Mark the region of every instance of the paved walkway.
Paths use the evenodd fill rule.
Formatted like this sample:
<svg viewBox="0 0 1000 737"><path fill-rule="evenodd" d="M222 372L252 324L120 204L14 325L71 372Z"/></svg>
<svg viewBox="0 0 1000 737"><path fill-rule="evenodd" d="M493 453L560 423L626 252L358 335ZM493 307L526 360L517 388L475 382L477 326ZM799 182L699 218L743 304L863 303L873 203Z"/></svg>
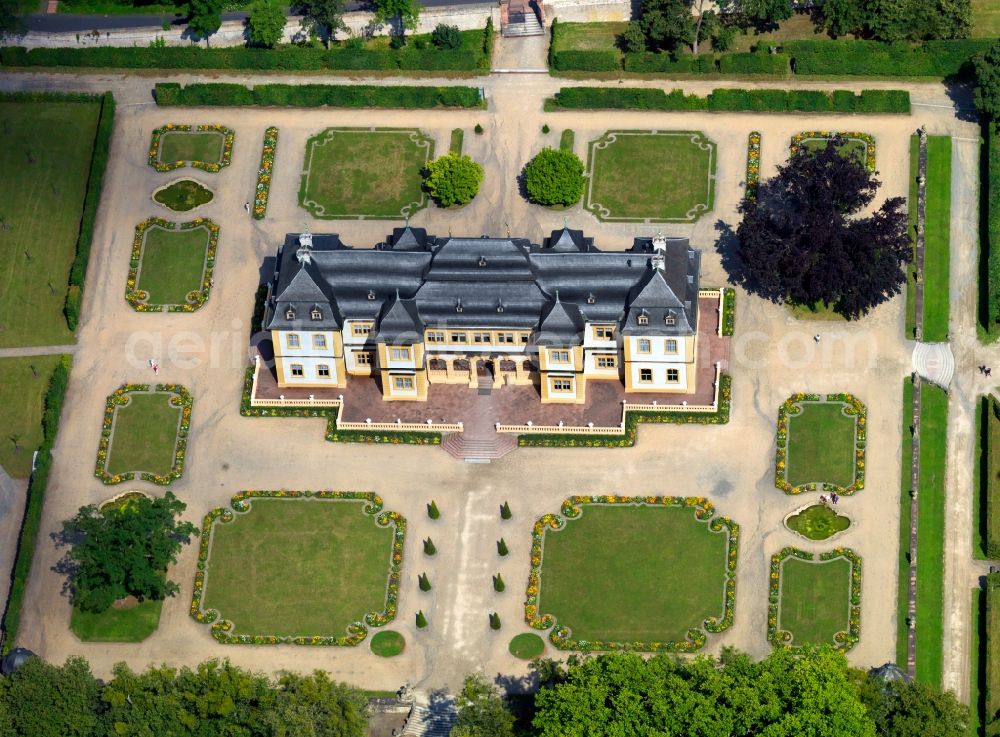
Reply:
<svg viewBox="0 0 1000 737"><path fill-rule="evenodd" d="M77 345L73 344L69 345L49 346L35 346L11 348L0 348L0 359L48 355L73 354L77 349Z"/></svg>
<svg viewBox="0 0 1000 737"><path fill-rule="evenodd" d="M542 145L557 145L562 129L575 129L577 154L607 129L698 129L719 144L715 211L696 223L663 225L666 235L687 235L703 252L703 284L722 285L727 277L715 248L719 224L736 225L745 169L747 133L762 131L762 176L769 177L785 159L790 135L805 129L865 129L878 138L882 199L907 194L909 134L923 122L931 134L974 139L978 126L957 120L947 90L940 84L755 82L754 87L865 88L905 87L926 106L916 116L836 116L630 112L542 112L542 102L566 82L540 75L514 74L477 78L491 104L489 111L383 111L258 109L162 110L150 104L150 78L113 74L77 75L29 72L3 75L0 89L113 89L120 102L101 211L98 215L78 347L24 614L22 643L56 662L75 652L89 657L97 675L108 675L114 662L191 664L216 655L253 668L327 669L338 679L373 688L396 688L405 680L422 689L459 686L466 672L503 673L510 688L527 688L527 666L507 653L508 639L523 630L523 586L528 569L531 522L572 493L702 494L743 526L735 623L729 631L709 638L707 653L732 644L760 657L771 651L766 639L768 557L786 544L821 551L782 527L783 517L810 500L779 493L772 483L777 406L794 391L856 393L870 409L867 488L839 506L855 522L842 540L865 558L861 641L848 657L859 667L886 662L895 656L901 385L911 366L912 343L904 340L903 298L895 299L856 324L795 321L783 308L740 293L731 358L733 381L732 422L726 426L641 426L635 449L519 449L492 465L470 465L424 447L340 445L323 440L323 420L239 417L236 409L247 358L247 327L262 258L272 255L285 232L337 230L349 244L381 241L392 222L311 220L295 203L305 140L323 127L341 125L420 127L445 151L452 127L466 127L466 150L485 165L487 177L480 195L458 214L429 207L412 220L434 232L515 233L538 237L564 223L585 228L603 249L623 248L650 226L598 222L578 206L558 213L530 206L519 195L515 174ZM375 490L410 520L397 621L409 644L403 655L386 661L360 648L226 647L187 615L197 551L189 545L170 572L182 592L165 603L160 628L139 645L79 643L68 631L69 607L52 567L61 555L48 538L81 504L101 501L124 489L103 487L92 475L105 396L123 382L151 380L147 359L160 358L160 380L184 383L195 397L185 474L171 489L188 503L187 518L195 520L243 488L346 488ZM203 212L222 227L213 298L197 314L135 314L122 299L134 223L158 211L149 193L173 175L155 173L146 163L150 131L165 121L217 122L236 129L233 164L218 174L193 173L217 191ZM967 368L983 361L974 345L976 144L956 143L956 177L968 189L953 196L953 218L970 218L953 237L953 282L969 310L954 308L958 389L971 407L984 382ZM241 209L255 181L263 129L273 124L281 131L267 220L253 222ZM972 574L967 501L958 513L949 507L949 567L968 610ZM316 77L214 74L171 76L174 81L313 82ZM634 83L703 94L726 83L643 81ZM970 435L948 445L967 477L971 468ZM948 636L967 637L968 623L958 611ZM950 477L949 494L967 494L972 480ZM439 555L423 558L419 540L432 535ZM423 507L433 497L442 511L441 520L429 521ZM435 588L420 593L415 577L426 569ZM504 625L499 633L488 628L487 613L497 610ZM491 576L499 572L509 584L506 593L494 593ZM385 83L455 83L445 79L385 79ZM418 631L413 624L416 610L423 609L431 626ZM502 522L497 509L507 499L515 518ZM961 646L945 667L962 673ZM497 557L495 539L506 538L511 555ZM477 122L487 129L481 137L470 132Z"/></svg>

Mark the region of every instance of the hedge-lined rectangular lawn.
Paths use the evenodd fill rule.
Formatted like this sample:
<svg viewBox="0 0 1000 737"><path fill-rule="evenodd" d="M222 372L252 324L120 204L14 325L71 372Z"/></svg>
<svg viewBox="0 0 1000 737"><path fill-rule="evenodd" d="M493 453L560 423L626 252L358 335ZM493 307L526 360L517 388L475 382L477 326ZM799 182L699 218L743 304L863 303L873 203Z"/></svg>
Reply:
<svg viewBox="0 0 1000 737"><path fill-rule="evenodd" d="M855 469L856 417L843 415L844 404L840 402L803 402L801 413L789 416L787 478L793 486L810 483L831 483L844 487L850 486L854 480Z"/></svg>
<svg viewBox="0 0 1000 737"><path fill-rule="evenodd" d="M221 163L225 136L222 132L208 131L171 131L164 133L161 137L158 159L162 162L187 161L210 163Z"/></svg>
<svg viewBox="0 0 1000 737"><path fill-rule="evenodd" d="M182 408L170 405L171 393L163 392L146 393L130 393L128 405L117 407L114 422L107 464L107 473L114 474L143 471L161 475L168 475L173 465Z"/></svg>
<svg viewBox="0 0 1000 737"><path fill-rule="evenodd" d="M723 615L726 574L727 534L710 532L707 522L696 521L692 508L584 505L581 517L568 520L563 530L546 532L540 578L539 611L554 616L558 624L570 627L574 639L654 642L684 640L688 628L701 627L705 617Z"/></svg>
<svg viewBox="0 0 1000 737"><path fill-rule="evenodd" d="M149 292L148 303L160 305L181 305L187 302L186 294L201 289L206 267L205 263L210 234L207 227L169 230L154 226L146 230L143 243L138 283L138 288Z"/></svg>
<svg viewBox="0 0 1000 737"><path fill-rule="evenodd" d="M74 340L63 313L69 271L75 255L100 108L100 102L42 102L0 101L0 214L0 347L68 344Z"/></svg>
<svg viewBox="0 0 1000 737"><path fill-rule="evenodd" d="M950 310L950 236L952 139L947 136L928 136L927 147L926 206L923 308L923 341L928 342L947 342Z"/></svg>
<svg viewBox="0 0 1000 737"><path fill-rule="evenodd" d="M375 518L363 512L363 502L290 499L252 499L250 512L237 515L232 522L214 525L208 562L203 607L217 609L238 634L288 636L342 636L348 624L362 619L368 613L385 610L394 528L377 526Z"/></svg>
<svg viewBox="0 0 1000 737"><path fill-rule="evenodd" d="M26 478L30 475L33 452L42 442L41 418L44 407L44 399L53 370L61 357L57 355L0 359L0 405L3 409L3 436L0 442L0 464L13 478Z"/></svg>
<svg viewBox="0 0 1000 737"><path fill-rule="evenodd" d="M793 646L834 644L834 635L841 631L848 631L849 624L851 563L845 557L823 562L809 562L792 557L783 561L781 575L781 592L778 627L793 634Z"/></svg>

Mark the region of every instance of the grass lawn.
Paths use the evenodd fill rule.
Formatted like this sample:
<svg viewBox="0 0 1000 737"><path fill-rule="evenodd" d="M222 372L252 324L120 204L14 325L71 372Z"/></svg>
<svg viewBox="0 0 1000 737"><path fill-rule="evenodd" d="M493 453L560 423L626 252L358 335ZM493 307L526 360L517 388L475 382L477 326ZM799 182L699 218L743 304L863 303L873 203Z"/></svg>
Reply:
<svg viewBox="0 0 1000 737"><path fill-rule="evenodd" d="M911 134L909 153L909 182L907 206L908 214L908 232L912 241L915 245L916 235L917 203L917 183L919 160L919 137ZM916 264L915 259L904 267L907 275L906 304L906 337L915 339L916 314L915 292L916 282Z"/></svg>
<svg viewBox="0 0 1000 737"><path fill-rule="evenodd" d="M928 136L927 167L924 277L923 340L927 342L942 342L948 340L949 306L949 262L952 141L949 136Z"/></svg>
<svg viewBox="0 0 1000 737"><path fill-rule="evenodd" d="M10 358L0 359L0 405L3 409L3 436L0 440L0 465L14 478L26 478L30 475L33 451L41 444L42 438L41 420L45 395L47 391L51 375L61 357L57 355L25 358Z"/></svg>
<svg viewBox="0 0 1000 737"><path fill-rule="evenodd" d="M601 220L639 220L692 222L712 209L714 200L715 145L700 133L683 131L654 133L638 131L610 131L599 139L591 142L588 165L590 180L585 196L585 206Z"/></svg>
<svg viewBox="0 0 1000 737"><path fill-rule="evenodd" d="M113 607L99 614L90 613L74 608L71 616L70 629L80 640L87 642L141 642L156 630L160 619L162 602L149 600L137 604L130 608L117 609Z"/></svg>
<svg viewBox="0 0 1000 737"><path fill-rule="evenodd" d="M288 636L338 636L344 634L346 626L372 611L384 611L394 529L378 527L373 517L364 514L361 502L306 500L254 499L250 513L236 515L235 521L214 527L208 564L203 607L218 609L223 617L233 623L236 634Z"/></svg>
<svg viewBox="0 0 1000 737"><path fill-rule="evenodd" d="M161 135L158 157L160 162L189 161L209 163L221 163L225 138L224 133L213 131L170 131Z"/></svg>
<svg viewBox="0 0 1000 737"><path fill-rule="evenodd" d="M0 220L0 347L70 344L75 339L67 327L63 312L70 266L74 258L100 107L99 103L0 102Z"/></svg>
<svg viewBox="0 0 1000 737"><path fill-rule="evenodd" d="M846 322L846 319L839 313L835 311L835 306L822 302L823 303L803 304L786 303L786 307L795 319L804 320L826 321L839 322Z"/></svg>
<svg viewBox="0 0 1000 737"><path fill-rule="evenodd" d="M981 656L985 658L985 673L984 690L985 714L988 720L1000 710L1000 587L991 584L988 578L984 593L985 603L984 615L985 623L981 630L985 635Z"/></svg>
<svg viewBox="0 0 1000 737"><path fill-rule="evenodd" d="M994 0L972 0L972 37L996 38L1000 36L1000 5Z"/></svg>
<svg viewBox="0 0 1000 737"><path fill-rule="evenodd" d="M560 21L557 26L553 47L553 51L578 50L613 50L621 57L621 52L617 44L617 39L625 30L627 23L623 22L565 23Z"/></svg>
<svg viewBox="0 0 1000 737"><path fill-rule="evenodd" d="M760 33L755 32L752 28L742 33L738 33L735 37L731 51L738 52L746 52L757 46L780 45L781 41L823 39L829 38L824 34L818 34L808 12L795 13L788 19L781 22L776 30ZM848 34L845 38L852 38Z"/></svg>
<svg viewBox="0 0 1000 737"><path fill-rule="evenodd" d="M925 383L920 386L922 399L919 504L918 528L919 532L917 594L917 680L940 687L942 671L943 568L941 562L944 558L944 496L947 419L947 396L943 390ZM900 517L905 530L905 544L901 552L901 561L909 545L908 537L909 511ZM902 607L899 617L901 622L905 622L905 595L906 575L900 577ZM909 458L908 430L904 430L904 459ZM904 496L908 488L909 467L906 463L903 476ZM904 402L904 428L908 428L910 405ZM901 631L904 659L900 662L905 662L905 623Z"/></svg>
<svg viewBox="0 0 1000 737"><path fill-rule="evenodd" d="M783 562L781 572L781 592L778 627L793 634L792 644L798 646L809 644L834 644L834 633L848 630L850 602L850 583L851 563L843 558L820 562L811 562L789 557Z"/></svg>
<svg viewBox="0 0 1000 737"><path fill-rule="evenodd" d="M726 567L727 534L709 532L707 523L696 521L692 509L668 507L629 507L584 505L582 517L568 520L564 529L545 534L540 583L539 612L553 614L559 624L571 627L573 639L633 641L683 641L688 628L701 627L706 616L722 617Z"/></svg>
<svg viewBox="0 0 1000 737"><path fill-rule="evenodd" d="M370 643L370 647L373 653L381 657L392 657L402 653L405 648L405 640L402 634L396 631L390 630L377 631L373 636Z"/></svg>
<svg viewBox="0 0 1000 737"><path fill-rule="evenodd" d="M148 303L160 305L185 304L187 293L201 288L204 276L206 255L210 233L206 226L184 230L168 230L153 225L145 231L137 288L149 292Z"/></svg>
<svg viewBox="0 0 1000 737"><path fill-rule="evenodd" d="M188 179L182 179L154 193L154 200L172 210L181 212L188 211L211 201L214 197L213 192L194 180Z"/></svg>
<svg viewBox="0 0 1000 737"><path fill-rule="evenodd" d="M306 148L305 163L299 193L299 204L315 217L326 219L341 218L372 218L395 219L411 214L427 205L427 199L422 190L421 170L433 154L433 142L417 130L330 129L308 140Z"/></svg>
<svg viewBox="0 0 1000 737"><path fill-rule="evenodd" d="M108 474L144 471L162 475L168 474L173 466L181 408L169 405L169 399L173 394L166 392L130 393L130 403L116 409L107 465Z"/></svg>
<svg viewBox="0 0 1000 737"><path fill-rule="evenodd" d="M824 540L841 531L848 529L852 523L848 517L840 515L832 508L824 504L815 504L788 518L787 527L811 540Z"/></svg>
<svg viewBox="0 0 1000 737"><path fill-rule="evenodd" d="M847 138L843 146L838 150L843 158L853 158L859 163L864 165L867 146L866 142L859 139L851 138ZM824 138L811 138L802 141L801 146L808 151L820 151L825 149L830 139Z"/></svg>
<svg viewBox="0 0 1000 737"><path fill-rule="evenodd" d="M840 402L803 402L801 414L789 416L788 443L787 480L794 486L810 483L830 483L845 487L853 483L855 471L855 416L845 416L842 411L845 405Z"/></svg>
<svg viewBox="0 0 1000 737"><path fill-rule="evenodd" d="M541 656L545 649L545 644L543 639L535 633L521 633L512 638L509 644L509 652L516 657L523 660L531 660Z"/></svg>
<svg viewBox="0 0 1000 737"><path fill-rule="evenodd" d="M464 140L464 131L460 128L456 128L451 131L450 139L449 152L460 156L462 152Z"/></svg>

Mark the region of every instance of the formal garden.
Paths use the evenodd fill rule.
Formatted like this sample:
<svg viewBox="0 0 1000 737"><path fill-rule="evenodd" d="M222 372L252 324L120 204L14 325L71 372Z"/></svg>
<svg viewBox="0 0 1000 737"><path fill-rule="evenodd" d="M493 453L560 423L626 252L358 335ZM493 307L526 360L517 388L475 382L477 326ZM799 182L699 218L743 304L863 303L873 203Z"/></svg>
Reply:
<svg viewBox="0 0 1000 737"><path fill-rule="evenodd" d="M168 209L175 212L187 212L210 202L214 197L213 192L199 182L193 179L181 178L154 191L153 196L154 201Z"/></svg>
<svg viewBox="0 0 1000 737"><path fill-rule="evenodd" d="M838 150L841 155L854 160L864 165L867 171L872 172L876 171L876 149L875 140L872 135L862 132L810 131L794 135L791 140L790 153L794 154L800 149L810 152L815 152L826 148L830 141L836 141L839 146Z"/></svg>
<svg viewBox="0 0 1000 737"><path fill-rule="evenodd" d="M671 652L695 652L705 644L708 632L720 632L731 626L735 603L735 575L739 543L739 526L727 517L716 517L711 503L700 497L575 496L564 501L559 515L549 513L535 522L532 535L531 565L525 607L526 622L535 629L551 629L549 639L558 649L590 651L625 649Z"/></svg>
<svg viewBox="0 0 1000 737"><path fill-rule="evenodd" d="M281 491L244 491L232 497L231 508L213 510L204 520L191 614L199 622L210 623L213 638L227 644L279 644L353 646L365 640L369 627L380 627L395 619L406 522L398 513L382 510L382 499L371 492ZM405 644L400 637L384 636L372 642L372 650L384 657L401 652Z"/></svg>
<svg viewBox="0 0 1000 737"><path fill-rule="evenodd" d="M852 525L849 517L839 514L834 507L826 503L816 503L797 511L785 518L785 525L791 530L809 540L827 540L847 530Z"/></svg>
<svg viewBox="0 0 1000 737"><path fill-rule="evenodd" d="M771 557L768 628L768 637L778 647L797 648L809 645L831 645L842 651L850 650L859 640L860 630L862 560L852 549L840 547L817 555L788 546Z"/></svg>
<svg viewBox="0 0 1000 737"><path fill-rule="evenodd" d="M153 131L147 163L159 172L167 172L189 165L194 168L214 173L229 165L231 161L235 137L232 130L223 126L214 124L196 125L169 124Z"/></svg>
<svg viewBox="0 0 1000 737"><path fill-rule="evenodd" d="M125 297L135 310L142 312L189 312L199 309L207 300L214 282L213 273L219 238L219 226L203 217L181 224L158 218L150 218L136 226Z"/></svg>
<svg viewBox="0 0 1000 737"><path fill-rule="evenodd" d="M852 395L844 393L825 395L799 393L786 400L780 407L777 427L776 486L789 494L819 490L850 495L864 487L866 430L866 406Z"/></svg>
<svg viewBox="0 0 1000 737"><path fill-rule="evenodd" d="M141 479L162 485L169 484L182 475L193 401L186 387L172 384L160 384L153 388L146 384L125 384L107 398L95 474L106 484L117 484L134 478L138 473Z"/></svg>
<svg viewBox="0 0 1000 737"><path fill-rule="evenodd" d="M428 205L428 199L423 190L422 170L433 157L434 144L432 139L416 129L346 128L329 128L308 139L299 193L299 204L314 217L322 219L397 219L409 216Z"/></svg>
<svg viewBox="0 0 1000 737"><path fill-rule="evenodd" d="M585 195L585 208L602 221L647 222L693 222L714 208L716 144L697 131L630 131L609 131L589 144L588 166L589 180Z"/></svg>

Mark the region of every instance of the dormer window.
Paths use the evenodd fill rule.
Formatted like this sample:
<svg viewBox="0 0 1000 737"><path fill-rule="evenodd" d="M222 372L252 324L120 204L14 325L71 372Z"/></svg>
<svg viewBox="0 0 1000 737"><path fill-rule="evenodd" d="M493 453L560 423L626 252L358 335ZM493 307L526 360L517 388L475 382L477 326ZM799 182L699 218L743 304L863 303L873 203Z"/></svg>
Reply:
<svg viewBox="0 0 1000 737"><path fill-rule="evenodd" d="M638 325L647 325L649 321L648 315L644 312L638 315L636 319Z"/></svg>
<svg viewBox="0 0 1000 737"><path fill-rule="evenodd" d="M596 301L596 297L592 294L594 293L589 293L586 299L588 305L589 304L594 304Z"/></svg>
<svg viewBox="0 0 1000 737"><path fill-rule="evenodd" d="M294 308L288 307L285 313L285 318L290 321L295 319L296 315Z"/></svg>
<svg viewBox="0 0 1000 737"><path fill-rule="evenodd" d="M367 293L367 298L369 301L373 301L377 298L373 290L369 290L368 295Z"/></svg>
<svg viewBox="0 0 1000 737"><path fill-rule="evenodd" d="M460 313L463 312L463 306L461 300L462 299L458 299L456 305L456 312Z"/></svg>
<svg viewBox="0 0 1000 737"><path fill-rule="evenodd" d="M670 326L675 325L676 321L674 317L670 315L669 315L664 318L665 325Z"/></svg>
<svg viewBox="0 0 1000 737"><path fill-rule="evenodd" d="M487 265L487 261L485 257L486 256L481 256L478 262L478 266L480 267L484 267Z"/></svg>
<svg viewBox="0 0 1000 737"><path fill-rule="evenodd" d="M498 300L498 304L496 309L498 313L503 313L504 311L504 306L502 302L502 300Z"/></svg>
<svg viewBox="0 0 1000 737"><path fill-rule="evenodd" d="M322 311L318 308L314 307L311 311L310 316L312 320L317 321L322 319Z"/></svg>

